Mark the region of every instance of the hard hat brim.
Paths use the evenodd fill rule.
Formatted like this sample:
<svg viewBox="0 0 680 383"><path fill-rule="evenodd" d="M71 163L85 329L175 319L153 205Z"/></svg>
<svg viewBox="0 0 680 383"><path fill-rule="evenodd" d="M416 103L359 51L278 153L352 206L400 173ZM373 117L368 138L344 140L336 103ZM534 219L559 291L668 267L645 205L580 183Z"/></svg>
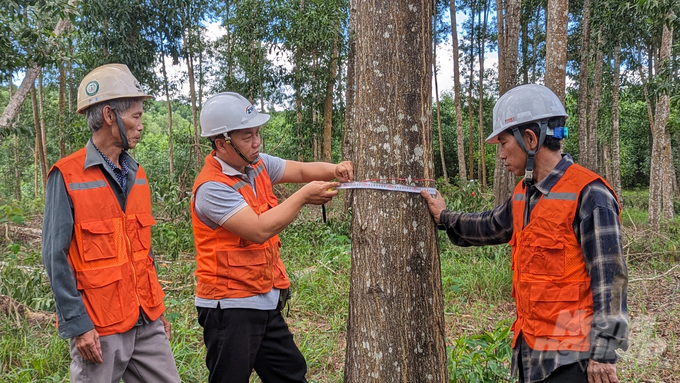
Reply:
<svg viewBox="0 0 680 383"><path fill-rule="evenodd" d="M109 98L96 102L95 102L85 105L77 110L77 113L83 115L85 114L85 110L90 107L103 102L108 101L125 98L139 98L143 100L150 99L154 99L154 96L149 95L145 94L141 95L137 94L132 94L128 95L124 95L113 98L107 99Z"/></svg>

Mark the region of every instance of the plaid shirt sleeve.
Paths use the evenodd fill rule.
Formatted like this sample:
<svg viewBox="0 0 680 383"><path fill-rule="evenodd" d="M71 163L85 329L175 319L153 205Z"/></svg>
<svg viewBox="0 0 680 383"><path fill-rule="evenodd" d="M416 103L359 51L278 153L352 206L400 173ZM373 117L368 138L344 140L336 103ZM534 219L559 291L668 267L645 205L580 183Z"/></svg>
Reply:
<svg viewBox="0 0 680 383"><path fill-rule="evenodd" d="M580 207L573 226L580 241L591 283L594 305L594 315L591 332L591 359L599 362L613 363L617 361L616 348L626 350L628 346L627 336L628 332L627 291L628 275L622 248L618 203L607 187L600 181L595 181L583 189L581 196Z"/></svg>
<svg viewBox="0 0 680 383"><path fill-rule="evenodd" d="M472 246L493 245L505 243L509 242L512 236L513 231L512 208L512 203L509 197L504 204L498 206L492 210L478 213L465 213L443 210L440 216L440 224L446 231L449 238L454 245L465 247Z"/></svg>

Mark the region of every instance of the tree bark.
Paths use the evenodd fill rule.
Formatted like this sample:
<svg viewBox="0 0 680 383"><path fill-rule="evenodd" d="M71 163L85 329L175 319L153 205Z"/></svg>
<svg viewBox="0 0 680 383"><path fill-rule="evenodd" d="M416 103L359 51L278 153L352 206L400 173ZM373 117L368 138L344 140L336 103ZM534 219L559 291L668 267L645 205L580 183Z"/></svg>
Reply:
<svg viewBox="0 0 680 383"><path fill-rule="evenodd" d="M356 190L353 202L352 237L352 262L345 370L345 382L448 382L440 266L437 237L433 222L421 197L415 194L370 190ZM356 105L355 109L356 127L360 130L356 144L358 179L391 177L416 178L434 178L432 149L431 108L432 53L431 38L431 2L426 0L410 4L388 0L375 0L356 4ZM376 23L375 14L380 14L383 22Z"/></svg>
<svg viewBox="0 0 680 383"><path fill-rule="evenodd" d="M565 90L567 55L567 29L569 9L569 0L549 0L546 17L547 21L546 42L545 84L550 89L559 97L563 105L565 105Z"/></svg>
<svg viewBox="0 0 680 383"><path fill-rule="evenodd" d="M612 89L612 186L621 204L623 200L620 170L620 148L619 107L620 70L620 60L621 46L619 42L614 49L614 61Z"/></svg>
<svg viewBox="0 0 680 383"><path fill-rule="evenodd" d="M14 199L20 202L21 198L21 171L19 151L20 145L19 138L17 134L13 134L13 142L14 167L14 172L15 176L14 183ZM9 74L8 88L9 94L9 99L11 99L13 95L13 88L12 79L14 70L10 67ZM11 127L11 121L9 126Z"/></svg>
<svg viewBox="0 0 680 383"><path fill-rule="evenodd" d="M666 129L665 134L665 149L663 155L663 168L662 201L663 216L664 220L669 221L674 219L674 208L673 203L674 195L673 182L675 178L675 174L671 146L671 133Z"/></svg>
<svg viewBox="0 0 680 383"><path fill-rule="evenodd" d="M475 21L474 12L473 10L470 19L471 24L470 31L470 54L469 52L470 61L469 65L470 71L468 93L468 107L469 129L469 164L470 180L474 179L474 142L473 112L472 114L473 108L472 104L473 100L473 96L474 64L474 29Z"/></svg>
<svg viewBox="0 0 680 383"><path fill-rule="evenodd" d="M582 34L579 81L578 112L579 157L579 163L585 167L594 170L592 159L589 156L589 148L591 144L589 135L588 122L588 89L589 67L590 20L590 12L591 0L585 0L583 8L582 27Z"/></svg>
<svg viewBox="0 0 680 383"><path fill-rule="evenodd" d="M521 0L506 0L503 8L502 0L497 0L497 6L500 5L499 20L503 21L503 34L498 39L502 42L503 50L499 49L499 94L502 95L516 85L517 78L518 44L521 4ZM508 172L505 168L499 156L500 147L496 144L496 152L494 172L494 194L496 207L501 204L510 196L515 185L515 179L512 173Z"/></svg>
<svg viewBox="0 0 680 383"><path fill-rule="evenodd" d="M654 230L659 230L661 222L661 210L663 205L664 220L673 219L672 198L673 200L672 187L668 186L670 180L664 180L670 173L669 165L670 151L666 146L671 144L666 139L671 136L666 132L666 126L670 113L670 98L665 88L660 88L658 93L654 116L652 157L650 163L649 216L648 220L650 227ZM673 31L664 22L658 64L661 73L665 73L670 64ZM672 18L674 12L669 12L665 18Z"/></svg>
<svg viewBox="0 0 680 383"><path fill-rule="evenodd" d="M440 107L441 107L438 90L437 67L437 41L436 22L437 24L436 2L432 2L433 10L433 60L433 76L435 88L435 92L437 113L438 136L440 157L442 168L442 172L445 184L449 184L448 175L446 165L442 132L441 117Z"/></svg>
<svg viewBox="0 0 680 383"><path fill-rule="evenodd" d="M30 90L34 87L35 81L41 71L41 67L34 63L26 70L25 76L18 90L9 101L0 118L0 130L6 129L9 125L11 120L19 113L21 107ZM58 21L55 27L53 37L50 38L46 54L47 57L55 45L55 41L61 33L71 25L70 18L67 17ZM68 0L68 7L75 7L77 0ZM67 8L67 14L70 12Z"/></svg>
<svg viewBox="0 0 680 383"><path fill-rule="evenodd" d="M345 104L345 129L343 134L342 153L342 159L356 163L354 145L356 141L354 108L356 88L355 73L355 16L354 2L350 2L349 17L348 44L347 69L346 88L345 95L346 99ZM351 205L353 190L349 189L344 193L343 200L343 211L348 211Z"/></svg>
<svg viewBox="0 0 680 383"><path fill-rule="evenodd" d="M589 104L590 108L590 112L588 128L588 136L589 144L587 148L588 152L589 162L592 165L590 169L596 171L599 167L598 150L597 152L598 140L597 142L599 119L599 107L601 95L603 62L602 38L601 29L598 33L598 37L597 44L595 48L596 54L595 70L593 80L592 98Z"/></svg>
<svg viewBox="0 0 680 383"><path fill-rule="evenodd" d="M458 42L456 14L455 0L450 0L450 12L452 32L453 52L454 87L455 106L456 118L457 146L457 152L459 171L459 177L461 181L467 180L467 176L465 159L464 136L462 117L461 94L461 88L460 79Z"/></svg>
<svg viewBox="0 0 680 383"><path fill-rule="evenodd" d="M331 162L332 148L332 129L333 125L332 121L333 107L333 91L335 83L338 55L338 38L336 35L333 45L328 73L329 77L327 83L324 104L324 112L323 121L324 125L323 134L323 160L326 162Z"/></svg>

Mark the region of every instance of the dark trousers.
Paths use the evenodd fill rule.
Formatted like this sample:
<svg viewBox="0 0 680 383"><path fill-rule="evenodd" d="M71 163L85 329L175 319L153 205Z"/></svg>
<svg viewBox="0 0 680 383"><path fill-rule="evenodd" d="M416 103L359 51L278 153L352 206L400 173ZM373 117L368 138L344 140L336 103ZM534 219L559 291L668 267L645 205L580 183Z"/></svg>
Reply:
<svg viewBox="0 0 680 383"><path fill-rule="evenodd" d="M277 382L306 382L305 376L307 369L305 359L293 341L293 337L280 312L276 310L230 309L223 309L219 307L215 309L197 307L199 324L204 328L204 341L207 351L206 360L210 383L242 382L247 383L253 368L264 383Z"/></svg>
<svg viewBox="0 0 680 383"><path fill-rule="evenodd" d="M574 363L562 366L553 371L546 379L536 383L588 383L587 370L587 364L583 363L585 365L582 367L580 362ZM519 382L524 382L523 368L519 368Z"/></svg>

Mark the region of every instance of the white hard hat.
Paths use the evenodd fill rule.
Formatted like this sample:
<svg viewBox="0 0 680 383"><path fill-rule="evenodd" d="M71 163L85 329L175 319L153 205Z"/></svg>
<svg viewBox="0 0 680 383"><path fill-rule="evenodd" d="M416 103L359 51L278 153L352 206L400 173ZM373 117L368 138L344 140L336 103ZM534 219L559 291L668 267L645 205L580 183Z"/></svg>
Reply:
<svg viewBox="0 0 680 383"><path fill-rule="evenodd" d="M77 101L77 113L84 114L84 110L91 106L105 101L122 98L137 97L144 99L153 98L152 96L145 94L140 85L127 66L123 64L108 64L96 68L86 75L81 82L78 88Z"/></svg>
<svg viewBox="0 0 680 383"><path fill-rule="evenodd" d="M237 130L261 126L269 120L269 114L259 113L251 103L244 97L234 92L223 92L210 97L203 105L200 115L201 137L210 137L231 132Z"/></svg>
<svg viewBox="0 0 680 383"><path fill-rule="evenodd" d="M534 84L528 84L515 87L504 94L496 103L493 110L493 132L486 138L486 142L491 144L499 142L497 136L502 132L511 127L534 121L539 121L555 117L567 117L567 113L559 98L548 88L542 85Z"/></svg>

